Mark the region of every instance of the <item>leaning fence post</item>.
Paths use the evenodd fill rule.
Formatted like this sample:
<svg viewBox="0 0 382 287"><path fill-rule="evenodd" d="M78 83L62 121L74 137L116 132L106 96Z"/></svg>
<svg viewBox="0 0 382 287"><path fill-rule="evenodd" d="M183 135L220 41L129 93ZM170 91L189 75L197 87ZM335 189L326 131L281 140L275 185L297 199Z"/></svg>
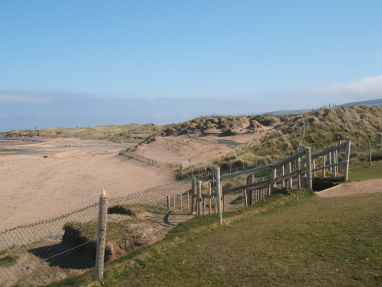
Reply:
<svg viewBox="0 0 382 287"><path fill-rule="evenodd" d="M312 189L312 175L311 158L311 150L308 146L307 148L305 148L306 167L306 173L307 189Z"/></svg>
<svg viewBox="0 0 382 287"><path fill-rule="evenodd" d="M350 157L351 145L351 141L348 141L346 146L346 150L345 157L346 162L344 174L344 181L348 181L349 179L349 173Z"/></svg>
<svg viewBox="0 0 382 287"><path fill-rule="evenodd" d="M104 188L100 197L99 208L98 226L97 235L97 246L96 255L95 270L95 274L96 278L101 279L103 278L104 268L104 261L106 241L107 214L108 206L108 198L106 194Z"/></svg>
<svg viewBox="0 0 382 287"><path fill-rule="evenodd" d="M219 220L219 224L223 224L222 213L222 203L221 199L222 195L221 189L220 174L220 168L216 168L215 171L216 184L217 194L217 203Z"/></svg>

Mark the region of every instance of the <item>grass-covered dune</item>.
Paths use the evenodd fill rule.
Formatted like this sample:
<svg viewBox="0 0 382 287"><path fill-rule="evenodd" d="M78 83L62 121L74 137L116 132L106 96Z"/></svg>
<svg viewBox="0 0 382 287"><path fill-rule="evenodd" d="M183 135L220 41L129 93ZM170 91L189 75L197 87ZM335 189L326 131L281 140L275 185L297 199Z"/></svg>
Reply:
<svg viewBox="0 0 382 287"><path fill-rule="evenodd" d="M357 152L353 159L362 160L368 159L368 149L367 142L371 139L373 150L373 158L378 159L382 155L381 151L376 150L376 147L380 147L382 132L382 108L378 106L363 106L344 106L333 109L322 109L312 112L307 112L296 115L283 116L273 129L263 136L238 147L234 150L218 158L202 162L187 168L183 171L183 176L191 174L191 170L205 169L210 170L218 166L222 168L233 167L240 167L244 164L256 162L257 160L264 161L266 157L268 162L273 158L280 158L291 152L295 152L297 148L305 124L308 120L309 124L301 143L301 147L310 147L319 151L327 146L343 141L352 140L353 144L353 152ZM361 150L356 149L359 138L361 142Z"/></svg>
<svg viewBox="0 0 382 287"><path fill-rule="evenodd" d="M60 128L58 127L41 129L23 130L9 131L0 133L0 137L13 138L31 137L52 138L62 137L65 138L69 138L73 137L83 139L104 139L116 142L140 143L152 137L161 133L163 127L159 125L151 124L139 125L141 124L128 124L126 125L113 125L93 127L65 128Z"/></svg>

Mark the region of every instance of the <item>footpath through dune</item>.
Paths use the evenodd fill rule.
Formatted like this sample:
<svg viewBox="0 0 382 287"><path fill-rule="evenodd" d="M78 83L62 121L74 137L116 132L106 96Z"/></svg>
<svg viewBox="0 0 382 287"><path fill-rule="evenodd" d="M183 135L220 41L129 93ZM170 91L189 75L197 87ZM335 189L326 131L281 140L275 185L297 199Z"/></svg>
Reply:
<svg viewBox="0 0 382 287"><path fill-rule="evenodd" d="M181 162L185 168L190 164L188 160L191 159L193 164L221 156L235 148L233 145L222 144L218 144L218 140L229 140L244 144L254 139L257 139L267 134L273 127L263 127L264 132L258 132L251 134L241 134L230 136L221 137L216 135L209 135L201 137L190 137L186 135L159 137L155 141L141 146L137 149L136 153L145 157L162 162Z"/></svg>
<svg viewBox="0 0 382 287"><path fill-rule="evenodd" d="M369 193L373 193L382 192L382 179L371 179L373 180L368 180L357 182L347 182L337 186L315 193L321 197L331 197L346 196L364 194Z"/></svg>

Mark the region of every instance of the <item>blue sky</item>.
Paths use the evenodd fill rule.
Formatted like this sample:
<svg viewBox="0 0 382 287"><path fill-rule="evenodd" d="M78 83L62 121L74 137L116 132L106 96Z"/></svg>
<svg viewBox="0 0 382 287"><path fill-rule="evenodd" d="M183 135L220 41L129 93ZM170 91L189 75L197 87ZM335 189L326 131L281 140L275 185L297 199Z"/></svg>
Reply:
<svg viewBox="0 0 382 287"><path fill-rule="evenodd" d="M382 16L382 1L214 1L210 0L178 1L68 1L35 1L1 0L0 5L0 130L58 126L93 126L107 124L146 123L153 122L161 124L176 122L204 114L260 113L274 110L319 107L328 104L382 98Z"/></svg>

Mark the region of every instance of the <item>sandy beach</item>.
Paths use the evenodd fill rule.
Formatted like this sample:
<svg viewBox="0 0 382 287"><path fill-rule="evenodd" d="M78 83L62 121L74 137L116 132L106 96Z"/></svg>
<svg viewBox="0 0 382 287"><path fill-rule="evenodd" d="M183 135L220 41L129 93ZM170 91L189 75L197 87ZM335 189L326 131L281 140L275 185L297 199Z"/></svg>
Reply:
<svg viewBox="0 0 382 287"><path fill-rule="evenodd" d="M0 205L0 232L14 227L56 217L90 205L98 201L103 187L106 191L109 198L124 196L175 181L175 173L151 166L118 154L121 149L129 145L125 143L120 144L104 140L82 140L74 138L61 138L33 141L0 141L0 149L29 149L25 154L14 152L0 152L0 182L2 199ZM186 135L178 136L160 137L154 142L139 147L137 153L162 162L170 162L175 161L182 162L185 166L189 165L188 161L190 157L193 163L217 157L233 149L232 145L218 144L218 139L228 139L240 142L246 142L255 137L261 136L266 133L256 133L258 134L239 135L221 138L216 136L211 136L191 138Z"/></svg>
<svg viewBox="0 0 382 287"><path fill-rule="evenodd" d="M174 181L174 173L156 168L118 154L120 148L104 149L106 143L115 147L115 143L95 141L83 141L76 139L55 139L43 143L18 145L17 148L24 148L30 146L49 147L70 145L74 146L89 147L102 146L102 149L74 150L55 152L43 152L37 155L27 155L11 153L0 154L1 193L2 197L0 205L0 231L14 227L58 216L84 207L98 201L103 186L110 198L123 196Z"/></svg>

